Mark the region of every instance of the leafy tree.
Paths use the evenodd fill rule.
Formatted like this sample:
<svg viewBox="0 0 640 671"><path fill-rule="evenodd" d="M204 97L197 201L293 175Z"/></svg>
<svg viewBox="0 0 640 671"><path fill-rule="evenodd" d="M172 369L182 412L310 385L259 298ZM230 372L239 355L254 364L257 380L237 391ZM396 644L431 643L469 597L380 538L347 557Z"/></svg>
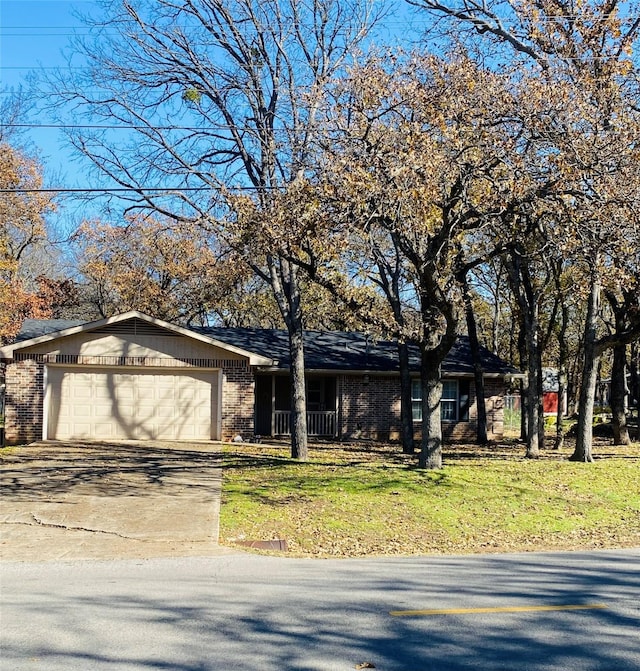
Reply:
<svg viewBox="0 0 640 671"><path fill-rule="evenodd" d="M360 267L380 289L389 304L382 327L403 341L419 345L422 359L422 440L419 462L422 467L437 468L442 465L441 401L441 364L457 336L462 314L457 276L461 266L494 249L492 240L482 234L482 226L496 214L491 208L504 198L504 182L507 178L506 164L513 140L486 110L502 107L501 120L511 102L501 77L493 75L464 57L450 60L416 55L405 59L374 59L350 72L349 80L336 88L336 99L328 125L331 140L319 179L325 181L327 229L318 238L337 249L355 245L363 254ZM356 305L365 320L376 322L370 305L347 292L346 303ZM323 269L315 267L317 278Z"/></svg>
<svg viewBox="0 0 640 671"><path fill-rule="evenodd" d="M231 303L226 300L232 288L247 278L248 269L232 256L215 253L210 241L201 227L159 218L137 216L129 218L125 226L88 220L81 225L72 238L78 259L78 266L92 297L91 301L102 318L128 310L136 309L169 321L186 324L206 324L212 316L221 314Z"/></svg>
<svg viewBox="0 0 640 671"><path fill-rule="evenodd" d="M539 240L553 243L570 263L582 271L586 286L584 334L577 445L572 459L591 462L591 430L598 360L603 350L613 345L614 340L598 337L603 281L628 282L630 278L621 273L618 260L624 255L625 240L636 238L630 204L637 201L637 182L628 168L636 159L638 121L636 100L637 76L630 56L640 29L640 22L631 2L588 0L578 3L555 0L525 0L516 4L501 0L480 3L475 0L408 0L450 23L490 54L489 63L502 64L505 58L521 63L523 75L528 81L529 96L523 98L532 162L528 167L546 180L548 188L538 194L534 223L540 219L540 202L553 203L559 216L549 218L556 225ZM636 337L631 327L618 337L618 342ZM535 337L532 323L527 325L527 339L532 344ZM529 362L529 372L533 373L534 363Z"/></svg>

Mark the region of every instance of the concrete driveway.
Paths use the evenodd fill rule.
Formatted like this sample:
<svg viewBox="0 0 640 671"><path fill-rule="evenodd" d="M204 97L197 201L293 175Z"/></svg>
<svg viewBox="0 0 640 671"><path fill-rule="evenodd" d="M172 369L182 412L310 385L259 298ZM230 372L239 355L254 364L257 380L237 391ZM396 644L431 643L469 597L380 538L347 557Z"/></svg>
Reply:
<svg viewBox="0 0 640 671"><path fill-rule="evenodd" d="M218 447L212 443L130 442L104 443L48 442L4 450L0 460L0 558L5 560L30 561L61 559L106 559L199 556L208 556L232 552L218 545L221 474Z"/></svg>

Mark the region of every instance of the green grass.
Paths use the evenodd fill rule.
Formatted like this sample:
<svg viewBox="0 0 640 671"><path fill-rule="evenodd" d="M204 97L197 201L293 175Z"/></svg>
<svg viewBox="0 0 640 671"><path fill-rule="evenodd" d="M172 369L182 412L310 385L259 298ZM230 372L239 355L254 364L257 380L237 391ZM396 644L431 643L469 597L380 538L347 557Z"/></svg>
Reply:
<svg viewBox="0 0 640 671"><path fill-rule="evenodd" d="M221 542L232 544L236 541L286 539L291 553L302 556L348 556L592 548L640 546L640 443L624 449L597 445L595 452L601 456L592 464L577 464L566 460L571 451L546 452L541 460L525 460L522 445L506 443L488 448L466 445L445 448L445 467L437 472L416 469L416 458L402 455L396 446L324 445L311 447L309 462L301 463L288 459L288 446L228 445L224 447L224 477L221 519Z"/></svg>

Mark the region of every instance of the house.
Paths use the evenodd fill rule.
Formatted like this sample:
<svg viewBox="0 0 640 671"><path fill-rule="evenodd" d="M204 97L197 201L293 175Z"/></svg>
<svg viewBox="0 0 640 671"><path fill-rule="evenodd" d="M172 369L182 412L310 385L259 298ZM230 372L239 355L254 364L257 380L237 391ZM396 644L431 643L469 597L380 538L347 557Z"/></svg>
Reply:
<svg viewBox="0 0 640 671"><path fill-rule="evenodd" d="M628 364L625 372L624 391L624 395L623 406L626 413L638 408L638 395L636 390L638 389L638 381L640 378L640 368L635 370L631 369L630 370ZM611 408L611 394L612 380L610 377L599 380L596 387L596 404L602 408Z"/></svg>
<svg viewBox="0 0 640 671"><path fill-rule="evenodd" d="M554 368L542 368L542 375L543 401L543 411L545 415L557 415L559 403L559 371ZM562 399L562 414L567 415L567 396L566 389Z"/></svg>
<svg viewBox="0 0 640 671"><path fill-rule="evenodd" d="M0 359L6 367L5 428L7 443L30 442L37 440L112 440L116 439L229 440L238 435L251 440L255 435L282 436L289 434L290 407L288 334L284 331L238 328L184 328L134 311L99 321L83 323L60 320L27 320L16 342L0 349ZM307 332L305 336L309 435L340 439L368 438L394 441L400 434L400 394L396 343L374 341L362 333ZM442 420L445 437L466 440L475 439L476 407L469 339L461 337L443 364ZM482 351L489 438L501 437L503 428L503 396L505 379L517 371L486 350ZM411 363L415 376L413 389L414 419L419 430L421 415L418 355L414 350Z"/></svg>

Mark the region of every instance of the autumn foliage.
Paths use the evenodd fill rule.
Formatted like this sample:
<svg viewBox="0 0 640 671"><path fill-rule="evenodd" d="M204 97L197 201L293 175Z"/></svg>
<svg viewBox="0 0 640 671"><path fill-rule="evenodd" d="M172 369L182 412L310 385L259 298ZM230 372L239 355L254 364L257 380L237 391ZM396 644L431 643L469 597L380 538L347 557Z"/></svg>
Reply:
<svg viewBox="0 0 640 671"><path fill-rule="evenodd" d="M102 317L106 317L129 310L137 310L176 323L205 323L210 313L215 312L221 317L226 310L233 311L233 301L237 299L240 287L247 278L247 268L227 253L223 253L202 227L165 218L137 216L127 218L123 223L112 223L96 220L84 222L77 230L73 239L78 259L78 267L84 278L90 301Z"/></svg>
<svg viewBox="0 0 640 671"><path fill-rule="evenodd" d="M37 160L3 142L0 146L0 189L13 191L0 193L0 342L7 342L15 336L25 318L46 318L52 316L49 291L40 292L37 282L29 281L21 273L21 264L31 249L45 242L47 237L45 218L54 208L51 194L37 192L42 186L41 168Z"/></svg>

